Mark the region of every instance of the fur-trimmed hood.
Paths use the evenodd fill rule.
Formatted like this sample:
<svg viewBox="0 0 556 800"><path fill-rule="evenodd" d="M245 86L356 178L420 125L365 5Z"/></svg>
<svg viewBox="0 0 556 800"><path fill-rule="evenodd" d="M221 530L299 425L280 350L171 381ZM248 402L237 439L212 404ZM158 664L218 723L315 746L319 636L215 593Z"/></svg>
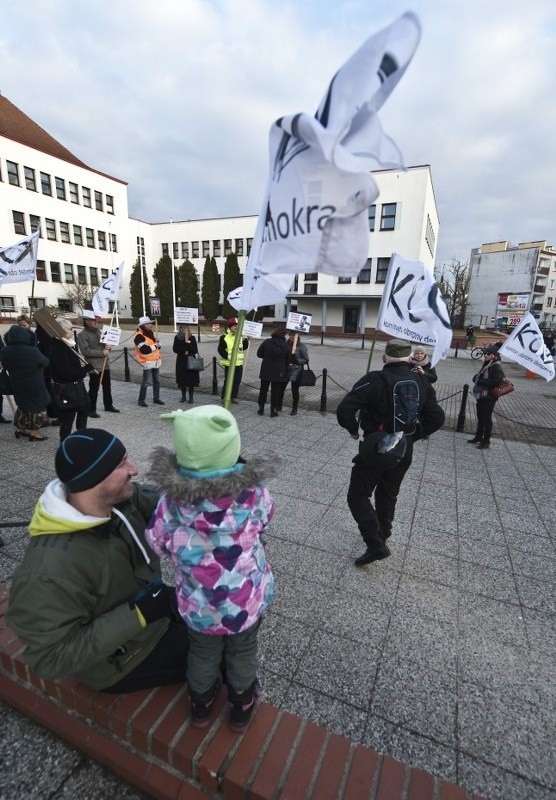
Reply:
<svg viewBox="0 0 556 800"><path fill-rule="evenodd" d="M164 447L157 447L152 451L151 462L147 475L149 482L158 490L177 500L190 503L201 499L234 496L274 476L277 472L277 460L275 456L261 455L255 456L247 463L240 458L238 464L245 464L243 469L218 477L191 477L182 475L174 452Z"/></svg>

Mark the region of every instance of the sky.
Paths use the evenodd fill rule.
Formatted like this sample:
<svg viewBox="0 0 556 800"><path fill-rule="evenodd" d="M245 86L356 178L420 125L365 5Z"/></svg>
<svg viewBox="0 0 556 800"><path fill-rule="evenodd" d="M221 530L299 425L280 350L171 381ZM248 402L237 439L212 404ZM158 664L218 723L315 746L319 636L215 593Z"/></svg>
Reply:
<svg viewBox="0 0 556 800"><path fill-rule="evenodd" d="M513 3L502 0L414 0L412 5L393 0L138 0L29 0L2 3L0 19L0 92L89 166L128 182L129 215L150 222L258 214L265 184L269 127L276 118L300 111L314 113L334 73L368 37L410 9L422 24L422 38L412 63L380 112L381 125L401 149L406 166L430 164L440 222L436 265L469 260L471 249L486 242L508 240L511 244L542 239L556 246L556 6L554 0Z"/></svg>

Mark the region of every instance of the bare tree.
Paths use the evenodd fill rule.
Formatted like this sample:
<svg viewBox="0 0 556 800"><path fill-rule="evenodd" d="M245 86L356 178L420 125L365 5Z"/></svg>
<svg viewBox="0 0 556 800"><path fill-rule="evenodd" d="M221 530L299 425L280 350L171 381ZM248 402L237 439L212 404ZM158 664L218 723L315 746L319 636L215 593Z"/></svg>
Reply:
<svg viewBox="0 0 556 800"><path fill-rule="evenodd" d="M456 259L452 259L451 263L435 267L435 274L439 287L447 307L452 328L464 326L466 318L471 272L469 263L463 263Z"/></svg>
<svg viewBox="0 0 556 800"><path fill-rule="evenodd" d="M64 288L64 293L67 298L71 300L75 309L76 305L79 312L86 308L91 308L92 298L96 291L96 288L86 284L76 283L71 284L66 284Z"/></svg>

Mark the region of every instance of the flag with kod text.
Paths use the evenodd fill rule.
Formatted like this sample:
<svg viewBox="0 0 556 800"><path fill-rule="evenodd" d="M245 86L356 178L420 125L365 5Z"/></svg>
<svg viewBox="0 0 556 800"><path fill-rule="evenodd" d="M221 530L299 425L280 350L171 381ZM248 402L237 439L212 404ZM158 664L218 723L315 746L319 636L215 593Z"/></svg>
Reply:
<svg viewBox="0 0 556 800"><path fill-rule="evenodd" d="M420 25L415 15L407 13L367 40L335 74L315 115L300 113L278 119L271 127L269 139L269 175L245 276L240 308L245 310L282 301L290 288L296 273L319 272L342 276L356 276L367 262L369 239L368 208L379 195L371 170L403 167L402 156L396 144L382 129L378 112L403 75L416 49L420 36Z"/></svg>
<svg viewBox="0 0 556 800"><path fill-rule="evenodd" d="M523 366L528 370L537 374L549 381L555 377L554 358L545 343L537 322L531 313L527 313L523 318L519 325L515 328L499 350L499 354Z"/></svg>
<svg viewBox="0 0 556 800"><path fill-rule="evenodd" d="M390 263L380 306L376 327L394 337L433 348L431 359L432 366L447 356L452 338L452 331L447 309L438 287L434 280L432 269L421 262L404 259L399 254L393 254Z"/></svg>
<svg viewBox="0 0 556 800"><path fill-rule="evenodd" d="M92 301L93 310L97 316L105 316L109 315L109 301L117 302L124 265L123 261L119 266L113 269L109 276L104 280L97 291L93 296Z"/></svg>
<svg viewBox="0 0 556 800"><path fill-rule="evenodd" d="M11 246L0 248L0 285L35 280L40 229L37 229L34 233Z"/></svg>

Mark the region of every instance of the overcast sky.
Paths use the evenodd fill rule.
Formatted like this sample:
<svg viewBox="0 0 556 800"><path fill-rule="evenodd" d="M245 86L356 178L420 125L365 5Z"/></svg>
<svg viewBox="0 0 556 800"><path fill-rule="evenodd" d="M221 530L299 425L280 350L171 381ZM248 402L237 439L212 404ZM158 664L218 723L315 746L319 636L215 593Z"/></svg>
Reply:
<svg viewBox="0 0 556 800"><path fill-rule="evenodd" d="M556 1L547 0L519 3L497 0L417 0L411 5L395 0L85 0L24 0L3 3L0 21L0 92L90 166L128 182L129 214L149 222L257 214L266 178L268 130L275 118L298 111L314 112L333 74L367 37L409 9L420 18L424 34L412 64L380 113L384 129L398 142L406 165L430 164L440 219L437 264L469 259L471 247L505 238L512 243L541 239L556 244Z"/></svg>

